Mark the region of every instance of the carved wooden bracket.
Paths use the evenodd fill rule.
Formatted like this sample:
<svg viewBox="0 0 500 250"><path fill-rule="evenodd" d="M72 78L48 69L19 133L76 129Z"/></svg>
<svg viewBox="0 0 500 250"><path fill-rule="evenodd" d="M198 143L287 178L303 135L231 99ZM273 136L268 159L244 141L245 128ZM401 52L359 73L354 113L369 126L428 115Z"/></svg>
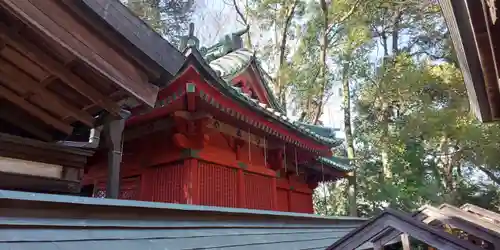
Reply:
<svg viewBox="0 0 500 250"><path fill-rule="evenodd" d="M203 149L208 142L210 129L207 125L211 123L212 118L207 115L199 113L193 113L187 112L182 111L173 113L173 118L176 132L173 136L173 141L176 146L185 149L189 148L192 149Z"/></svg>
<svg viewBox="0 0 500 250"><path fill-rule="evenodd" d="M283 168L284 160L284 154L283 149L279 148L281 149L275 149L269 150L269 152L267 162L271 169L276 170Z"/></svg>
<svg viewBox="0 0 500 250"><path fill-rule="evenodd" d="M236 154L236 159L238 160L242 160L241 153L243 145L244 145L247 143L243 140L238 138L234 138L234 150Z"/></svg>

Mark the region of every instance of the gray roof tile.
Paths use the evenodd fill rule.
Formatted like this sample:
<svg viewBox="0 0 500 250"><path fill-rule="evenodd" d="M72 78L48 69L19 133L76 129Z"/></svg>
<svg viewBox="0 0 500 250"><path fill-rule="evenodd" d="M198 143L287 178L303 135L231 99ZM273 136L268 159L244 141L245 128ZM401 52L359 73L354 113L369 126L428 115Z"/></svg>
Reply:
<svg viewBox="0 0 500 250"><path fill-rule="evenodd" d="M148 202L102 199L6 191L0 191L0 208L3 212L0 221L0 249L75 250L102 249L149 249L153 250L178 249L299 249L322 249L336 241L365 221L359 218L345 217L322 217L313 215L254 210L196 206ZM23 213L19 214L21 208Z"/></svg>

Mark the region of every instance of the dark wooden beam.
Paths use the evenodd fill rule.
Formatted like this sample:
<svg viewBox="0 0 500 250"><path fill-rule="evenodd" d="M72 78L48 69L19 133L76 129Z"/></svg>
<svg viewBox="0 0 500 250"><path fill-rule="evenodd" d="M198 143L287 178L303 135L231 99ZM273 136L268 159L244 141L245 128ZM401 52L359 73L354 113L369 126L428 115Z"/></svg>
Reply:
<svg viewBox="0 0 500 250"><path fill-rule="evenodd" d="M66 193L76 193L80 192L80 183L77 181L50 178L34 176L11 173L0 172L0 189L9 189L34 192L33 191L41 192Z"/></svg>
<svg viewBox="0 0 500 250"><path fill-rule="evenodd" d="M125 125L126 118L122 118L117 120L110 116L108 122L104 126L104 136L106 143L108 147L108 169L107 176L108 174L106 193L106 197L116 199L119 197L120 185L120 167L122 159L123 151L123 133ZM123 111L123 113L129 113L127 111Z"/></svg>
<svg viewBox="0 0 500 250"><path fill-rule="evenodd" d="M9 123L20 128L21 129L41 140L46 141L51 141L53 137L50 133L35 125L32 120L28 119L23 113L25 112L17 112L15 116L12 115L12 112L16 110L15 106L5 101L0 101L0 119L4 120ZM23 110L18 110L21 111Z"/></svg>
<svg viewBox="0 0 500 250"><path fill-rule="evenodd" d="M147 124L139 125L129 128L125 131L124 136L124 141L128 141L139 138L148 134L154 133L156 132L168 130L174 127L174 123L172 119L166 118L168 119L162 119L152 122L148 122Z"/></svg>

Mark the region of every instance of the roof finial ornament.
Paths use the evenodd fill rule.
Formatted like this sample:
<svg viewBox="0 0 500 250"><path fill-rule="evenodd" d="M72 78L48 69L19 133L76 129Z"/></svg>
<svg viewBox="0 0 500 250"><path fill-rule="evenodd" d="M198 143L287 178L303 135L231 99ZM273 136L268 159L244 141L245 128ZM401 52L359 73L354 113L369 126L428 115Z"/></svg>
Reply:
<svg viewBox="0 0 500 250"><path fill-rule="evenodd" d="M194 23L190 23L189 26L188 36L181 36L180 47L178 48L182 51L183 51L188 48L194 48L198 49L199 47L200 42L198 38L194 35Z"/></svg>
<svg viewBox="0 0 500 250"><path fill-rule="evenodd" d="M248 32L251 26L247 26L241 30L230 34L225 35L219 42L212 46L207 48L204 47L199 50L204 55L207 62L210 62L216 59L229 53L237 50L243 48L243 40L241 36Z"/></svg>

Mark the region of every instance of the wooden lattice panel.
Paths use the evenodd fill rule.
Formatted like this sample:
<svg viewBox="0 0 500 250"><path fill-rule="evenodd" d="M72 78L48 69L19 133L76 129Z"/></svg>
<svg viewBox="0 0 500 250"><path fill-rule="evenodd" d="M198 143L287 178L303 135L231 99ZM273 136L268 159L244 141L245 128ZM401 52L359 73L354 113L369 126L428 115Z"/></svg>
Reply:
<svg viewBox="0 0 500 250"><path fill-rule="evenodd" d="M238 181L237 170L215 164L204 162L199 162L199 169L200 187L200 204L203 205L229 207L238 207Z"/></svg>
<svg viewBox="0 0 500 250"><path fill-rule="evenodd" d="M177 203L186 204L186 198L184 194L187 173L188 169L185 168L182 162L172 164L149 169L144 175L145 180L144 185L143 200L160 202Z"/></svg>
<svg viewBox="0 0 500 250"><path fill-rule="evenodd" d="M137 200L139 199L140 189L140 177L136 176L137 177L126 178L121 180L120 187L119 199L132 200ZM93 194L93 197L98 198L106 198L106 183L103 181L98 184Z"/></svg>
<svg viewBox="0 0 500 250"><path fill-rule="evenodd" d="M273 209L272 204L273 197L272 186L272 181L270 177L249 173L245 173L245 178L246 206L247 208L254 209L271 210Z"/></svg>

